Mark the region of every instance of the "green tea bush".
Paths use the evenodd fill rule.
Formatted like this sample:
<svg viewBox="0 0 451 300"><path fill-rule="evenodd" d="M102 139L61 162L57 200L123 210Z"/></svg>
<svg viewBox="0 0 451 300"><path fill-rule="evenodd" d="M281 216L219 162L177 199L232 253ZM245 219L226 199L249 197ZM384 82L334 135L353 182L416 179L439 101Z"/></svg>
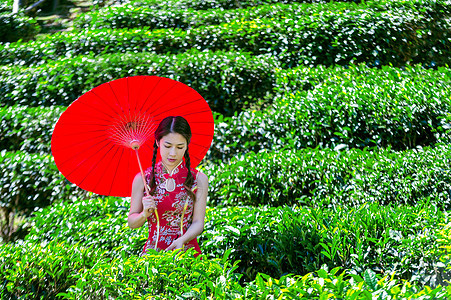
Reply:
<svg viewBox="0 0 451 300"><path fill-rule="evenodd" d="M218 119L213 145L210 155L212 160L225 161L236 155L252 151L256 152L266 149L278 149L287 148L296 149L308 147L337 148L391 147L396 150L412 149L418 146L431 146L438 142L449 140L451 96L451 72L449 68L440 68L436 70L427 70L419 66L402 68L384 66L380 70L359 65L346 67L321 67L311 68L303 67L285 71L276 71L276 81L272 94L274 95L273 104L262 110L256 111L248 110L232 118Z"/></svg>
<svg viewBox="0 0 451 300"><path fill-rule="evenodd" d="M1 299L20 299L32 298L39 299L43 298L48 299L58 299L57 294L67 291L68 288L76 283L75 275L84 270L93 268L102 258L103 253L91 248L87 248L77 245L70 245L63 243L52 242L45 246L28 242L19 242L15 244L0 244L0 295Z"/></svg>
<svg viewBox="0 0 451 300"><path fill-rule="evenodd" d="M277 279L262 273L257 274L256 280L242 287L238 282L241 275L236 273L236 263L229 262L230 251L225 252L222 258L210 260L191 257L191 248L185 254L169 253L151 253L144 257L121 255L113 259L103 256L103 252L77 245L73 246L54 242L44 247L30 242L16 245L6 244L0 245L0 298L5 299L30 298L63 299L99 299L104 298L127 299L141 299L145 298L160 299L259 299L267 298L288 299L309 299L320 296L326 298L368 299L372 297L388 296L401 298L448 299L451 294L449 287L422 288L417 285L395 279L389 274L382 277L369 270L360 275L336 268L329 270L325 267L303 276L289 274Z"/></svg>
<svg viewBox="0 0 451 300"><path fill-rule="evenodd" d="M160 28L188 28L225 23L242 20L253 20L257 18L274 18L278 19L293 14L306 16L317 14L322 11L344 12L357 9L369 9L381 11L393 9L405 9L418 11L424 15L430 16L436 19L450 14L451 10L449 6L441 2L427 1L368 1L358 4L354 2L316 1L316 3L304 3L293 2L288 4L282 3L272 3L240 8L224 9L223 7L204 10L197 10L183 6L182 1L177 1L174 6L160 3L138 6L132 2L120 6L106 7L99 10L79 15L74 21L74 27L78 30L82 29L123 28L137 28L146 26L151 29Z"/></svg>
<svg viewBox="0 0 451 300"><path fill-rule="evenodd" d="M301 148L310 147L333 148L337 147L358 148L369 146L386 147L390 145L395 150L411 149L417 146L426 146L450 139L449 128L451 90L447 87L451 81L450 69L428 70L418 67L407 67L403 69L386 67L380 69L368 68L362 65L347 68L335 67L298 68L285 71L277 70L277 63L234 53L199 53L193 51L176 57L177 64L170 65L170 56L116 55L91 60L89 65L86 58L63 61L60 65L29 69L11 68L3 79L4 84L0 89L6 92L5 105L21 101L33 105L50 105L56 102L67 105L87 90L104 82L125 76L157 74L174 78L190 85L206 98L212 109L230 115L252 104L263 103L266 108L258 111L249 109L231 118L223 118L217 114L213 145L208 155L210 161L228 161L231 157L250 151L258 152L264 149ZM50 153L50 140L53 127L65 107L45 108L13 106L0 108L2 119L0 135L0 145L2 149ZM104 70L103 76L93 77L100 68ZM63 70L71 70L72 76L66 76ZM42 82L47 75L54 79ZM22 85L24 89L16 90L16 85Z"/></svg>
<svg viewBox="0 0 451 300"><path fill-rule="evenodd" d="M141 258L136 256L124 256L116 258L111 261L100 261L95 267L76 276L78 280L75 286L70 287L67 294L63 294L64 298L73 299L96 299L104 297L110 297L124 299L142 298L161 299L174 299L178 298L187 299L211 298L218 299L235 299L239 296L242 288L237 282L241 275L234 272L237 267L228 261L228 252L222 258L209 260L192 257L192 248L177 256L172 253L157 253L153 251Z"/></svg>
<svg viewBox="0 0 451 300"><path fill-rule="evenodd" d="M32 68L12 67L3 67L0 77L0 92L3 96L0 104L12 106L16 104L32 106L51 106L56 105L67 106L84 93L97 86L108 81L128 76L143 75L154 75L168 77L183 82L196 90L206 99L212 110L228 115L233 115L235 111L239 111L264 98L267 92L271 90L275 79L273 69L279 65L275 59L268 57L253 57L246 53L222 52L200 52L195 49L185 53L177 55L158 55L146 53L139 54L133 53L108 55L97 57L80 57L57 61L41 66Z"/></svg>
<svg viewBox="0 0 451 300"><path fill-rule="evenodd" d="M57 59L63 56L73 56L78 55L133 52L180 53L192 48L200 50L229 50L250 52L255 55L268 54L278 57L286 69L301 65L343 65L364 62L371 66L386 65L402 66L408 64L422 64L429 67L449 65L451 33L445 18L434 19L418 12L400 8L382 12L370 9L352 10L344 12L322 11L316 15L288 14L281 20L271 18L240 21L209 26L202 26L185 31L178 29L161 29L151 31L147 28L127 30L118 30L104 29L91 31L87 30L74 33L57 33L37 41L28 43L15 43L0 46L0 60L1 64L23 63L28 64Z"/></svg>
<svg viewBox="0 0 451 300"><path fill-rule="evenodd" d="M282 3L268 4L264 4L257 6L230 9L218 8L206 10L183 9L171 7L167 8L161 7L157 9L153 6L136 6L136 3L128 3L121 6L108 7L95 11L79 15L74 21L74 26L77 30L86 29L92 30L96 29L113 28L111 29L149 27L150 29L163 28L182 28L184 29L208 25L215 25L243 20L249 21L258 18L275 18L279 19L287 15L294 14L310 15L325 10L341 11L359 8L361 6L350 3L331 2L327 3L292 3L288 4ZM374 5L379 4L379 2L371 4Z"/></svg>
<svg viewBox="0 0 451 300"><path fill-rule="evenodd" d="M37 207L43 207L57 200L66 190L64 179L54 164L53 159L50 155L44 155L30 154L23 152L8 152L4 150L0 152L0 164L1 198L0 203L3 208L9 208L13 211L20 211L29 214Z"/></svg>
<svg viewBox="0 0 451 300"><path fill-rule="evenodd" d="M79 198L75 201L62 201L36 211L29 220L30 226L30 231L24 240L41 245L56 241L67 243L71 245L80 245L84 247L105 251L105 255L111 257L116 257L122 252L132 255L140 255L148 236L147 226L143 226L137 230L130 229L127 224L127 218L130 207L130 198L100 197L92 195L83 198Z"/></svg>
<svg viewBox="0 0 451 300"><path fill-rule="evenodd" d="M253 207L212 208L207 211L208 221L200 240L201 250L213 257L220 254L225 249L232 249L231 260L240 260L238 271L245 275L245 281L253 280L258 272L267 274L275 278L291 273L301 275L317 270L326 263L330 268L339 266L358 274L370 269L382 276L394 272L397 279L407 279L422 285L427 284L436 286L439 279L435 271L443 251L438 249L437 233L441 228L441 222L445 219L449 220L448 215L428 203L424 203L416 207L391 205L383 206L376 203L366 203L358 207L335 206L334 208L272 207L265 206ZM445 275L449 278L451 272L447 271Z"/></svg>
<svg viewBox="0 0 451 300"><path fill-rule="evenodd" d="M0 149L10 151L22 151L30 153L51 154L50 146L53 129L61 114L65 111L66 107L57 106L49 107L38 107L18 106L16 105L0 108L0 123L1 127L0 132Z"/></svg>
<svg viewBox="0 0 451 300"><path fill-rule="evenodd" d="M369 269L359 275L349 272L338 267L328 271L327 267L319 269L316 273L309 273L303 276L295 275L296 276L284 275L279 279L275 279L263 273L258 274L255 281L246 286L246 293L244 299L267 299L269 298L280 299L381 299L385 298L392 299L448 299L451 294L451 289L448 285L442 286L440 285L434 288L427 286L423 288L404 280L400 280L394 279L392 274L388 274L382 277L377 275Z"/></svg>
<svg viewBox="0 0 451 300"><path fill-rule="evenodd" d="M185 10L190 9L197 10L220 9L226 10L262 6L268 4L276 4L280 3L285 4L298 2L313 3L326 3L330 0L254 0L250 1L232 0L196 0L192 1L188 0L183 0L179 1L175 0L164 1L164 2L157 0L131 0L130 4L138 7L143 6L150 7L156 9L172 9ZM360 3L362 0L338 0L341 2L353 2Z"/></svg>
<svg viewBox="0 0 451 300"><path fill-rule="evenodd" d="M7 241L12 238L14 223L14 216L28 216L36 209L40 207L44 207L65 198L76 197L82 194L82 190L69 184L66 184L64 177L60 174L51 156L49 155L43 155L31 154L23 152L8 152L4 150L0 152L0 210L2 218L0 225L2 239Z"/></svg>
<svg viewBox="0 0 451 300"><path fill-rule="evenodd" d="M256 205L267 204L273 206L303 204L311 206L324 205L332 206L341 205L358 205L368 201L383 204L403 204L414 205L423 199L430 198L433 203L444 209L450 209L451 174L449 167L451 156L451 149L449 145L439 145L435 147L427 147L397 152L387 149L335 151L331 149L312 149L269 151L258 153L251 152L234 158L229 162L210 166L205 171L209 177L209 200L212 205Z"/></svg>
<svg viewBox="0 0 451 300"><path fill-rule="evenodd" d="M5 4L1 4L0 11L0 43L16 42L20 40L27 41L33 39L40 31L40 27L35 19L31 18L20 12L16 14L12 14L12 7L6 6Z"/></svg>
<svg viewBox="0 0 451 300"><path fill-rule="evenodd" d="M278 278L289 273L303 275L318 270L324 263L331 267L340 266L357 274L369 269L381 274L396 272L396 278L410 279L419 283L436 285L438 279L434 270L442 253L436 232L442 229L442 222L449 222L447 214L426 202L415 207L397 206L381 206L376 203L366 204L353 208L337 206L333 208L273 207L266 206L252 207L207 208L205 230L198 238L202 253L211 259L222 257L225 252L230 251L229 261L237 261L238 271L245 276L241 283L253 281L259 272ZM68 202L56 204L36 212L30 222L31 230L24 242L44 245L51 243L65 243L93 249L102 252L102 256L113 259L122 256L134 256L140 253L147 237L147 227L143 226L138 230L129 230L126 219L129 207L129 199L92 197L70 203ZM443 272L447 277L450 272Z"/></svg>

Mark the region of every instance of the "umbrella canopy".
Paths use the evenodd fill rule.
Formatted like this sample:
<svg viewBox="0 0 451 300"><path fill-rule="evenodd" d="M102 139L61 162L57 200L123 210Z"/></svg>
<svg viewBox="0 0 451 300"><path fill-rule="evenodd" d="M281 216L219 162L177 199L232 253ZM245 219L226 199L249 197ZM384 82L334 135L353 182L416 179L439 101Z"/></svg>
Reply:
<svg viewBox="0 0 451 300"><path fill-rule="evenodd" d="M139 146L139 156L144 169L150 166L153 154L154 132L161 120L169 116L183 116L191 126L192 136L189 146L191 166L196 167L205 156L212 142L214 131L214 122L212 112L206 101L193 89L182 83L168 78L153 76L134 76L107 82L89 91L73 102L61 116L55 126L52 136L51 147L55 162L60 172L71 182L83 189L97 194L124 197L131 196L132 180L140 170L135 153L131 146Z"/></svg>

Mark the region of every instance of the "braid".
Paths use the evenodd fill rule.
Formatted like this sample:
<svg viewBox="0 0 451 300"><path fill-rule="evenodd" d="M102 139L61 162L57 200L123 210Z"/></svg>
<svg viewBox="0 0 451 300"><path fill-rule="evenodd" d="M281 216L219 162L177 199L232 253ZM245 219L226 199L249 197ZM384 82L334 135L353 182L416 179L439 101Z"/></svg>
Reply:
<svg viewBox="0 0 451 300"><path fill-rule="evenodd" d="M154 146L154 148L152 160L152 171L150 181L150 192L152 195L156 188L155 170L155 166L158 150L158 146L155 140L153 148Z"/></svg>
<svg viewBox="0 0 451 300"><path fill-rule="evenodd" d="M184 155L185 161L186 166L188 170L188 173L184 183L184 185L189 196L190 197L194 200L192 201L195 202L196 201L196 197L192 190L191 191L191 187L194 181L191 171L190 164L190 158L188 150L188 148L187 148Z"/></svg>

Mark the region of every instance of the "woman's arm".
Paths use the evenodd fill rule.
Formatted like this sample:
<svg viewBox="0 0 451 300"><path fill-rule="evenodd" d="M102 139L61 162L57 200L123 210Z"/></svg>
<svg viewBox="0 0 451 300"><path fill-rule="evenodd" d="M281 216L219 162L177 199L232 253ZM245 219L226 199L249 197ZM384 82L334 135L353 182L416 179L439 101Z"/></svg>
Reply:
<svg viewBox="0 0 451 300"><path fill-rule="evenodd" d="M147 214L143 209L142 199L144 195L144 185L141 177L141 173L138 173L135 177L132 184L132 190L130 210L128 216L128 226L131 228L139 228L145 223L147 218L150 214Z"/></svg>
<svg viewBox="0 0 451 300"><path fill-rule="evenodd" d="M206 175L200 172L199 171L197 179L198 183L198 188L196 192L196 199L193 210L193 218L192 223L188 229L183 235L183 236L174 241L166 250L170 250L174 249L181 248L182 245L187 243L202 233L204 229L205 216L206 212L206 201L208 193L208 179Z"/></svg>

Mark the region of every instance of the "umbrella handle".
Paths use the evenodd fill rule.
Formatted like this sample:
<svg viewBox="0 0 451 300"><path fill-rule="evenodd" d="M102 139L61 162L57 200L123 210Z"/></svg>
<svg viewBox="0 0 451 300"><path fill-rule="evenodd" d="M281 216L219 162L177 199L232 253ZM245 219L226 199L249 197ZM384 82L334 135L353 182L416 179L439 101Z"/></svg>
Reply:
<svg viewBox="0 0 451 300"><path fill-rule="evenodd" d="M137 148L135 149L134 149L136 153L137 159L139 166L143 182L147 196L150 196L150 192L146 182L145 177L139 157L138 150ZM154 249L156 250L157 249L157 245L159 238L159 234L160 226L158 214L156 207L154 211L156 216L157 222L157 236ZM148 219L148 226L150 222ZM149 227L150 229L150 226Z"/></svg>

